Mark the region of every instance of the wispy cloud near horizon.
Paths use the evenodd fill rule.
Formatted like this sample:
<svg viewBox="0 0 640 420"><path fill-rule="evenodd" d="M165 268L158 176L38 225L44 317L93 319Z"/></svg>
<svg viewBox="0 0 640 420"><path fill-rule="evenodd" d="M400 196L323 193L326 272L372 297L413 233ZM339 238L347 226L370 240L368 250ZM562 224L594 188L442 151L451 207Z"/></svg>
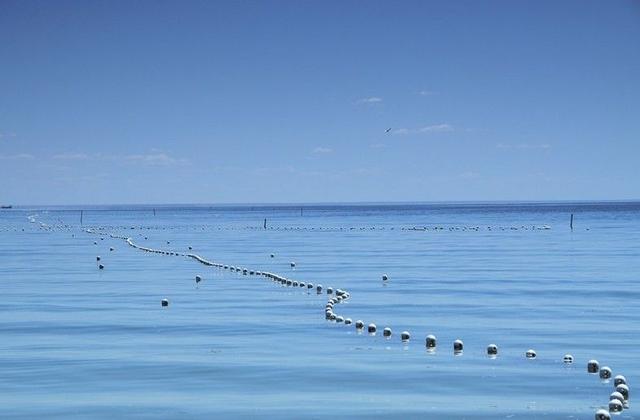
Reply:
<svg viewBox="0 0 640 420"><path fill-rule="evenodd" d="M57 160L87 160L91 157L90 156L84 153L59 153L61 154L56 154L52 156L52 159Z"/></svg>
<svg viewBox="0 0 640 420"><path fill-rule="evenodd" d="M0 160L32 160L36 157L32 155L27 153L17 153L19 154L5 155L0 155Z"/></svg>
<svg viewBox="0 0 640 420"><path fill-rule="evenodd" d="M392 130L392 134L397 135L422 134L436 133L451 132L456 129L451 125L446 123L441 124L431 125L413 129L407 128L400 128Z"/></svg>
<svg viewBox="0 0 640 420"><path fill-rule="evenodd" d="M546 143L540 144L529 144L525 143L513 144L506 144L500 143L495 146L500 149L543 149L541 150L550 149L552 145Z"/></svg>
<svg viewBox="0 0 640 420"><path fill-rule="evenodd" d="M162 166L185 165L189 163L189 160L185 158L176 158L172 157L165 153L159 152L160 153L139 154L135 154L127 155L123 156L123 160L127 162L136 163L141 163L153 166Z"/></svg>
<svg viewBox="0 0 640 420"><path fill-rule="evenodd" d="M362 98L356 101L356 103L361 104L370 104L370 105L382 103L383 99L381 97L371 96L373 97L368 97Z"/></svg>

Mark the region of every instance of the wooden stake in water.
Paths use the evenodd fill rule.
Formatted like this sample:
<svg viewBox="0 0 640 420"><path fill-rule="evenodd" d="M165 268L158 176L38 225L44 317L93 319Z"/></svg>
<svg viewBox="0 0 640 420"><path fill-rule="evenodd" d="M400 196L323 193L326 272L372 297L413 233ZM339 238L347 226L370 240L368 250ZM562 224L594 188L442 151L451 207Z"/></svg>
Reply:
<svg viewBox="0 0 640 420"><path fill-rule="evenodd" d="M573 212L570 217L570 229L573 230L573 221L574 217Z"/></svg>
<svg viewBox="0 0 640 420"><path fill-rule="evenodd" d="M80 222L82 226L83 224L83 210L81 210L80 218Z"/></svg>
<svg viewBox="0 0 640 420"><path fill-rule="evenodd" d="M265 230L267 227L267 220L265 217L263 227Z"/></svg>
<svg viewBox="0 0 640 420"><path fill-rule="evenodd" d="M156 210L154 207L153 211L153 215L156 216Z"/></svg>

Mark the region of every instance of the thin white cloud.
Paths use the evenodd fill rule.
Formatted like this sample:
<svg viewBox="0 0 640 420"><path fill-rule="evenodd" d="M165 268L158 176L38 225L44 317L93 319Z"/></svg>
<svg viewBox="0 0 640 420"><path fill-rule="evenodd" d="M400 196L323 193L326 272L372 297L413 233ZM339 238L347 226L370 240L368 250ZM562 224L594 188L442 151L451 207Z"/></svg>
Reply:
<svg viewBox="0 0 640 420"><path fill-rule="evenodd" d="M392 134L397 135L420 134L438 133L447 132L451 132L456 129L451 125L446 123L441 124L431 125L418 128L414 129L404 128L399 128L392 131Z"/></svg>
<svg viewBox="0 0 640 420"><path fill-rule="evenodd" d="M52 156L52 159L57 160L86 160L90 158L89 155L82 153L60 153L62 154L57 154Z"/></svg>
<svg viewBox="0 0 640 420"><path fill-rule="evenodd" d="M469 180L474 179L476 179L480 177L480 174L476 172L472 171L466 171L459 174L458 173L458 178Z"/></svg>
<svg viewBox="0 0 640 420"><path fill-rule="evenodd" d="M507 144L499 143L496 147L500 149L550 149L552 145L546 143L540 144L529 144L525 143L513 144Z"/></svg>
<svg viewBox="0 0 640 420"><path fill-rule="evenodd" d="M140 163L153 166L163 166L182 165L190 163L187 159L183 158L175 158L161 152L161 153L138 154L134 154L128 155L123 156L123 160L127 162L134 163Z"/></svg>
<svg viewBox="0 0 640 420"><path fill-rule="evenodd" d="M333 149L325 147L316 147L313 151L313 153L318 154L325 154L332 153L333 151Z"/></svg>
<svg viewBox="0 0 640 420"><path fill-rule="evenodd" d="M359 104L378 104L384 101L383 100L382 98L373 96L374 97L368 97L359 99L357 102Z"/></svg>
<svg viewBox="0 0 640 420"><path fill-rule="evenodd" d="M0 160L31 160L35 158L33 155L25 153L18 153L20 154L6 155L0 155Z"/></svg>

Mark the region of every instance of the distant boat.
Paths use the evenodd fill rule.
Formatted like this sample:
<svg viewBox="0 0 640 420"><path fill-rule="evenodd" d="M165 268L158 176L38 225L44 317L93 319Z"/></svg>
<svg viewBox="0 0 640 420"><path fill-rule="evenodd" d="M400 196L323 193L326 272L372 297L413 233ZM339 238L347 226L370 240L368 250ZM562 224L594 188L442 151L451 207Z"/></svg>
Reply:
<svg viewBox="0 0 640 420"><path fill-rule="evenodd" d="M12 205L2 205L1 207L0 205L0 209L11 209L12 207Z"/></svg>

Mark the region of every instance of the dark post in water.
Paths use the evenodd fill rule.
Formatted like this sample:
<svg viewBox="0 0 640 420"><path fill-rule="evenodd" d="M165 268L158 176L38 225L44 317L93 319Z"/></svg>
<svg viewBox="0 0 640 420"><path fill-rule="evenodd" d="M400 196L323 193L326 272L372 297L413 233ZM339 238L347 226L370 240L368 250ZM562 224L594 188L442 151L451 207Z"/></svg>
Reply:
<svg viewBox="0 0 640 420"><path fill-rule="evenodd" d="M263 227L265 230L267 227L267 220L265 217Z"/></svg>
<svg viewBox="0 0 640 420"><path fill-rule="evenodd" d="M82 226L83 224L83 210L81 210L80 215L80 222Z"/></svg>
<svg viewBox="0 0 640 420"><path fill-rule="evenodd" d="M574 217L573 212L570 217L570 229L573 230L573 219Z"/></svg>

